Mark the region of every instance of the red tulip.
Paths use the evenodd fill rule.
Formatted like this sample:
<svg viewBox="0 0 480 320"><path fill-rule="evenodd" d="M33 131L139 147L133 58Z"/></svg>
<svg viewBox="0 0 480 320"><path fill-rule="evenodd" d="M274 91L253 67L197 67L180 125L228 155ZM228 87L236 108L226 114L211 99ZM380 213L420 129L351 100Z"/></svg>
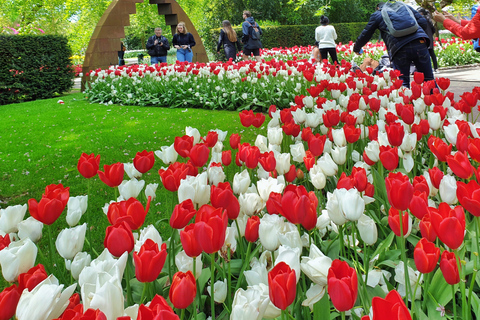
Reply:
<svg viewBox="0 0 480 320"><path fill-rule="evenodd" d="M120 257L124 252L130 252L133 250L135 241L134 240L132 230L126 222L122 221L112 226L107 226L104 242L104 247L108 249L111 254L116 257Z"/></svg>
<svg viewBox="0 0 480 320"><path fill-rule="evenodd" d="M228 223L228 216L226 211L222 208L217 209L209 205L203 205L197 212L194 231L195 237L202 248L203 251L209 254L219 251L225 242L226 230Z"/></svg>
<svg viewBox="0 0 480 320"><path fill-rule="evenodd" d="M300 133L301 129L300 125L296 124L292 119L290 122L286 123L282 126L282 129L286 135L292 136L295 137Z"/></svg>
<svg viewBox="0 0 480 320"><path fill-rule="evenodd" d="M448 165L455 175L462 179L469 179L473 174L473 167L469 160L466 152L457 151L454 155L449 155L446 157Z"/></svg>
<svg viewBox="0 0 480 320"><path fill-rule="evenodd" d="M15 314L17 305L20 298L21 293L19 289L15 284L11 286L4 289L0 294L0 320L8 320L12 318Z"/></svg>
<svg viewBox="0 0 480 320"><path fill-rule="evenodd" d="M428 145L431 151L436 157L439 161L444 162L448 161L447 160L447 156L450 155L452 147L453 147L451 144L447 145L443 140L432 135L432 136L429 137L428 141Z"/></svg>
<svg viewBox="0 0 480 320"><path fill-rule="evenodd" d="M152 282L158 277L161 272L165 262L167 255L166 245L167 244L163 243L160 251L157 243L150 239L147 239L141 247L139 252L133 252L133 258L135 266L135 272L137 280L143 283L148 282Z"/></svg>
<svg viewBox="0 0 480 320"><path fill-rule="evenodd" d="M440 89L444 91L447 90L450 85L450 80L451 79L442 77L443 78L436 78L437 85L438 85Z"/></svg>
<svg viewBox="0 0 480 320"><path fill-rule="evenodd" d="M418 190L416 192L415 190L411 201L409 207L410 212L417 218L421 220L428 211L428 196L426 192L422 192Z"/></svg>
<svg viewBox="0 0 480 320"><path fill-rule="evenodd" d="M391 171L395 170L398 166L399 160L398 151L397 147L384 146L380 146L380 152L379 157L382 164L387 170Z"/></svg>
<svg viewBox="0 0 480 320"><path fill-rule="evenodd" d="M229 182L225 182L223 183L219 183L218 186L212 185L211 188L210 197L212 206L216 208L222 208L226 210L229 219L234 220L238 217L240 211L240 207L238 199L234 195Z"/></svg>
<svg viewBox="0 0 480 320"><path fill-rule="evenodd" d="M315 135L311 135L308 141L308 147L310 151L311 151L313 156L317 157L321 155L323 152L325 143L327 136L325 135L321 135L318 133Z"/></svg>
<svg viewBox="0 0 480 320"><path fill-rule="evenodd" d="M107 320L106 316L103 312L98 309L94 309L90 308L85 311L82 309L84 309L82 304L78 304L73 308L65 310L61 317L56 320Z"/></svg>
<svg viewBox="0 0 480 320"><path fill-rule="evenodd" d="M253 122L255 117L253 111L251 110L243 110L243 111L239 113L240 119L241 124L245 127L249 127L251 126Z"/></svg>
<svg viewBox="0 0 480 320"><path fill-rule="evenodd" d="M160 320L158 319L167 320L179 320L179 318L174 312L165 299L161 296L157 294L150 303L147 308L143 303L139 307L137 320Z"/></svg>
<svg viewBox="0 0 480 320"><path fill-rule="evenodd" d="M311 152L307 150L306 152L306 156L303 159L307 170L309 170L315 165L316 161L315 157L311 154Z"/></svg>
<svg viewBox="0 0 480 320"><path fill-rule="evenodd" d="M194 141L194 137L192 136L185 135L181 137L175 137L174 144L174 148L177 153L182 157L185 158L189 157L190 151L192 149Z"/></svg>
<svg viewBox="0 0 480 320"><path fill-rule="evenodd" d="M282 310L286 310L286 308L292 304L295 299L296 293L296 275L295 270L291 269L289 265L282 261L275 266L268 274L269 296L272 303L278 308Z"/></svg>
<svg viewBox="0 0 480 320"><path fill-rule="evenodd" d="M216 144L218 140L218 133L215 131L210 131L206 134L208 135L203 139L208 148L213 148Z"/></svg>
<svg viewBox="0 0 480 320"><path fill-rule="evenodd" d="M241 136L238 134L232 134L230 137L229 142L232 149L238 149L238 145L240 144Z"/></svg>
<svg viewBox="0 0 480 320"><path fill-rule="evenodd" d="M209 156L210 149L204 144L200 143L196 144L192 147L189 155L192 162L195 167L202 167L207 163Z"/></svg>
<svg viewBox="0 0 480 320"><path fill-rule="evenodd" d="M281 201L281 205L277 209L288 221L294 224L301 224L305 229L310 230L315 227L317 220L317 213L318 199L313 191L307 192L306 188L302 185L298 186L291 184L285 188L285 191Z"/></svg>
<svg viewBox="0 0 480 320"><path fill-rule="evenodd" d="M437 235L440 240L452 249L457 249L463 243L465 228L465 214L462 206L457 206L452 209L447 203L441 202L438 209L431 207L429 208L431 221Z"/></svg>
<svg viewBox="0 0 480 320"><path fill-rule="evenodd" d="M4 235L6 236L1 236L0 234L0 251L9 246L10 242L11 242L9 234Z"/></svg>
<svg viewBox="0 0 480 320"><path fill-rule="evenodd" d="M397 172L399 173L390 173L385 179L386 189L389 203L396 209L403 211L407 209L410 203L413 196L413 186L410 182L408 176L401 174L403 173Z"/></svg>
<svg viewBox="0 0 480 320"><path fill-rule="evenodd" d="M140 201L139 201L133 197L126 201L114 202L109 205L107 213L107 217L111 225L118 223L123 221L127 223L132 230L136 230L140 228L143 224L150 207L151 197L149 197L146 207L144 208Z"/></svg>
<svg viewBox="0 0 480 320"><path fill-rule="evenodd" d="M420 72L414 72L414 79L415 83L420 84L422 84L424 81L424 74Z"/></svg>
<svg viewBox="0 0 480 320"><path fill-rule="evenodd" d="M259 162L264 170L268 172L271 172L275 170L276 164L276 160L273 151L271 151L269 152L261 153L259 158Z"/></svg>
<svg viewBox="0 0 480 320"><path fill-rule="evenodd" d="M331 302L338 311L343 312L352 309L356 301L358 292L358 284L357 275L355 269L350 267L347 262L335 259L329 269L327 278L328 280L328 292Z"/></svg>
<svg viewBox="0 0 480 320"><path fill-rule="evenodd" d="M469 139L468 145L467 149L469 154L472 159L478 162L480 162L480 139L478 138L474 138L476 139Z"/></svg>
<svg viewBox="0 0 480 320"><path fill-rule="evenodd" d="M324 124L326 127L330 128L335 126L338 125L338 124L340 120L340 114L339 110L335 110L331 109L332 110L328 110L322 115Z"/></svg>
<svg viewBox="0 0 480 320"><path fill-rule="evenodd" d="M83 152L77 164L77 168L80 174L84 177L88 179L93 177L96 175L99 168L100 159L100 155L95 156L93 153L89 155Z"/></svg>
<svg viewBox="0 0 480 320"><path fill-rule="evenodd" d="M308 142L308 141L313 134L312 129L309 127L304 127L301 132L301 136L302 140Z"/></svg>
<svg viewBox="0 0 480 320"><path fill-rule="evenodd" d="M480 185L476 181L472 180L467 184L461 181L457 181L457 197L461 205L469 212L476 217L480 217Z"/></svg>
<svg viewBox="0 0 480 320"><path fill-rule="evenodd" d="M374 141L374 140L378 140L378 125L376 124L373 125L368 127L368 136L369 140Z"/></svg>
<svg viewBox="0 0 480 320"><path fill-rule="evenodd" d="M50 225L54 223L59 217L63 211L68 201L69 197L69 187L64 188L62 184L54 185L56 184L51 184L46 187L45 192L42 196L40 202L33 198L28 200L29 211L32 217L41 222L45 224Z"/></svg>
<svg viewBox="0 0 480 320"><path fill-rule="evenodd" d="M74 293L68 300L68 304L64 312L68 310L76 308L78 305L82 305L80 303L80 296L78 293ZM82 311L83 309L83 304L82 306Z"/></svg>
<svg viewBox="0 0 480 320"><path fill-rule="evenodd" d="M252 169L256 168L258 164L260 156L260 151L258 147L254 146L250 146L246 148L245 149L245 159L244 161L247 168Z"/></svg>
<svg viewBox="0 0 480 320"><path fill-rule="evenodd" d="M385 127L389 143L393 146L396 147L400 146L402 144L403 138L405 133L403 125L399 122L395 122Z"/></svg>
<svg viewBox="0 0 480 320"><path fill-rule="evenodd" d="M196 281L193 274L190 270L185 273L181 272L180 271L174 274L170 288L169 293L169 298L175 308L180 309L184 309L188 307L194 300L196 295Z"/></svg>
<svg viewBox="0 0 480 320"><path fill-rule="evenodd" d="M289 171L284 174L285 180L290 183L292 183L297 177L298 173L296 168L295 165L291 164L290 167ZM301 169L297 169L300 170L301 172Z"/></svg>
<svg viewBox="0 0 480 320"><path fill-rule="evenodd" d="M352 143L356 142L359 138L361 133L361 129L356 127L352 125L344 125L344 127L343 128L346 140L348 143Z"/></svg>
<svg viewBox="0 0 480 320"><path fill-rule="evenodd" d="M400 236L403 234L404 236L408 233L410 225L409 226L410 222L408 212L406 211L402 213L402 231L401 233L400 226L400 212L394 208L392 206L389 210L388 217L388 223L390 227L396 236Z"/></svg>
<svg viewBox="0 0 480 320"><path fill-rule="evenodd" d="M269 109L268 110L269 117L272 118L273 116L271 115L277 111L275 110L277 110L275 105L270 105Z"/></svg>
<svg viewBox="0 0 480 320"><path fill-rule="evenodd" d="M181 229L185 228L191 219L195 216L196 212L194 205L191 199L188 199L175 206L172 214L170 220L170 226L175 229Z"/></svg>
<svg viewBox="0 0 480 320"><path fill-rule="evenodd" d="M439 189L440 183L443 178L444 174L443 173L438 167L435 167L431 169L428 169L429 176L433 186L437 189Z"/></svg>
<svg viewBox="0 0 480 320"><path fill-rule="evenodd" d="M254 118L252 122L252 125L256 128L260 128L264 122L265 120L265 115L262 113L257 113Z"/></svg>
<svg viewBox="0 0 480 320"><path fill-rule="evenodd" d="M431 213L427 212L422 219L419 224L419 227L422 237L427 239L428 241L433 242L436 240L437 236L435 231L431 222L430 214Z"/></svg>
<svg viewBox="0 0 480 320"><path fill-rule="evenodd" d="M257 241L259 236L259 232L260 218L257 216L252 216L247 220L245 232L245 239L249 242L253 242Z"/></svg>
<svg viewBox="0 0 480 320"><path fill-rule="evenodd" d="M187 256L191 257L195 257L199 256L202 252L202 248L200 243L196 240L194 226L195 228L195 224L194 223L186 226L185 229L180 232L180 238L182 245L183 248Z"/></svg>
<svg viewBox="0 0 480 320"><path fill-rule="evenodd" d="M451 252L444 250L441 256L440 263L440 269L444 277L446 282L451 285L454 285L460 282L459 272L455 252Z"/></svg>
<svg viewBox="0 0 480 320"><path fill-rule="evenodd" d="M391 290L384 299L377 297L373 297L372 302L373 320L411 320L412 318L409 311L404 302L399 294L396 290Z"/></svg>
<svg viewBox="0 0 480 320"><path fill-rule="evenodd" d="M133 164L134 166L139 172L144 173L148 172L153 166L155 161L154 155L153 151L147 152L149 151L144 150L141 152L137 152L136 155L133 160Z"/></svg>
<svg viewBox="0 0 480 320"><path fill-rule="evenodd" d="M229 166L231 164L232 158L231 150L225 150L227 151L222 151L222 164L225 166Z"/></svg>
<svg viewBox="0 0 480 320"><path fill-rule="evenodd" d="M178 191L180 185L180 181L186 178L187 175L191 175L190 173L192 169L190 163L185 163L175 162L169 166L166 170L162 169L159 170L159 174L161 178L163 184L166 189L172 192Z"/></svg>
<svg viewBox="0 0 480 320"><path fill-rule="evenodd" d="M414 193L415 191L419 191L424 193L428 196L430 194L430 190L429 185L424 175L420 176L415 176L413 180Z"/></svg>
<svg viewBox="0 0 480 320"><path fill-rule="evenodd" d="M351 176L352 176L355 188L360 192L364 192L367 187L368 181L366 171L364 168L360 167L354 167L352 170Z"/></svg>
<svg viewBox="0 0 480 320"><path fill-rule="evenodd" d="M20 292L22 292L26 287L28 291L32 291L37 285L48 277L48 275L43 265L39 264L34 267L32 267L29 271L25 273L21 273L18 278L19 288Z"/></svg>
<svg viewBox="0 0 480 320"><path fill-rule="evenodd" d="M418 271L425 274L432 272L435 268L439 259L440 255L440 249L436 247L434 243L429 241L425 238L421 238L417 243L414 250L414 260Z"/></svg>
<svg viewBox="0 0 480 320"><path fill-rule="evenodd" d="M280 213L277 208L279 208L281 205L282 194L276 192L272 192L269 194L269 198L266 203L267 212L270 214L278 214Z"/></svg>
<svg viewBox="0 0 480 320"><path fill-rule="evenodd" d="M98 173L100 180L110 187L116 187L120 185L122 183L124 175L124 164L119 162L111 165L104 165L104 172L100 171L98 171Z"/></svg>

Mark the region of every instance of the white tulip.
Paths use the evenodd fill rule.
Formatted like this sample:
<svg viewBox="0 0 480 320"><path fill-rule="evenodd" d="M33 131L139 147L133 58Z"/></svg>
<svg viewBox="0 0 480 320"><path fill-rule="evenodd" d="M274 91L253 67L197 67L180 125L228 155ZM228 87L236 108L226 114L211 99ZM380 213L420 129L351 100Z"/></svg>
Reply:
<svg viewBox="0 0 480 320"><path fill-rule="evenodd" d="M317 112L312 112L314 113L308 113L306 114L306 118L305 125L313 129L318 127L321 123L323 120L321 114Z"/></svg>
<svg viewBox="0 0 480 320"><path fill-rule="evenodd" d="M299 108L298 109L292 112L291 113L296 124L303 124L306 120L306 114L304 110Z"/></svg>
<svg viewBox="0 0 480 320"><path fill-rule="evenodd" d="M6 281L11 282L15 282L20 274L28 272L28 270L34 266L37 254L37 248L35 244L28 238L15 242L11 242L8 247L6 247L0 251L0 264L3 276Z"/></svg>
<svg viewBox="0 0 480 320"><path fill-rule="evenodd" d="M297 248L293 248L281 245L277 250L278 254L275 260L275 265L276 265L281 262L285 262L291 269L295 270L297 284L299 280L301 273L300 258L301 252L301 248L295 247Z"/></svg>
<svg viewBox="0 0 480 320"><path fill-rule="evenodd" d="M152 225L148 225L147 227L143 228L140 232L140 234L138 239L135 244L134 249L135 252L139 252L141 247L146 241L148 239L150 239L156 243L157 243L158 247L160 248L163 242L162 238L160 234L156 228Z"/></svg>
<svg viewBox="0 0 480 320"><path fill-rule="evenodd" d="M226 176L223 170L223 166L212 166L210 165L207 170L208 181L213 185L218 186L218 184L225 181Z"/></svg>
<svg viewBox="0 0 480 320"><path fill-rule="evenodd" d="M179 271L185 273L190 270L193 274L193 258L187 256L184 250L183 250L175 256L175 264ZM201 255L195 258L195 273L194 275L197 280L201 275L202 271L202 264Z"/></svg>
<svg viewBox="0 0 480 320"><path fill-rule="evenodd" d="M434 131L438 130L441 126L442 122L440 113L436 112L428 112L427 114L428 118L428 122L431 129Z"/></svg>
<svg viewBox="0 0 480 320"><path fill-rule="evenodd" d="M255 147L256 145L259 149L261 153L264 153L268 151L268 144L267 137L266 137L262 135L257 135L255 142Z"/></svg>
<svg viewBox="0 0 480 320"><path fill-rule="evenodd" d="M443 201L451 205L452 205L458 202L457 195L456 196L457 185L455 177L451 175L444 175L440 183L439 190L440 196L442 200Z"/></svg>
<svg viewBox="0 0 480 320"><path fill-rule="evenodd" d="M263 320L266 310L269 305L270 301L267 288L267 295L265 292L259 285L253 285L255 286L250 286L245 290L241 288L236 291L232 305L232 312L230 316L230 320Z"/></svg>
<svg viewBox="0 0 480 320"><path fill-rule="evenodd" d="M133 178L137 179L142 177L142 173L137 170L133 164L134 163L124 163L124 170L127 174L130 179L134 179Z"/></svg>
<svg viewBox="0 0 480 320"><path fill-rule="evenodd" d="M269 143L276 145L280 145L282 143L283 137L283 132L282 128L278 127L269 127L267 133L267 135Z"/></svg>
<svg viewBox="0 0 480 320"><path fill-rule="evenodd" d="M214 287L214 301L221 304L225 301L227 293L227 279L224 279L224 281L219 280L215 282ZM207 291L210 296L211 296L211 285L207 286Z"/></svg>
<svg viewBox="0 0 480 320"><path fill-rule="evenodd" d="M84 268L89 266L91 262L91 255L86 252L80 252L75 255L75 256L73 260L70 265L70 269L72 276L77 281L81 272Z"/></svg>
<svg viewBox="0 0 480 320"><path fill-rule="evenodd" d="M343 128L339 128L341 129L332 129L332 134L335 145L339 146L340 147L346 146L346 139L345 134Z"/></svg>
<svg viewBox="0 0 480 320"><path fill-rule="evenodd" d="M331 150L331 154L332 158L337 165L341 165L345 164L346 160L347 151L347 147L345 146L343 147L335 147L335 148Z"/></svg>
<svg viewBox="0 0 480 320"><path fill-rule="evenodd" d="M61 315L69 304L69 299L74 292L76 284L69 286L63 291L64 285L59 285L58 281L52 274L49 277L35 287L31 292L27 290L23 291L17 306L16 313L16 319L21 320L36 320L55 319L61 316Z"/></svg>
<svg viewBox="0 0 480 320"><path fill-rule="evenodd" d="M88 195L84 195L86 196L82 196L70 197L67 203L67 211L66 220L69 226L72 227L76 226L79 222L82 216L86 211L88 206Z"/></svg>
<svg viewBox="0 0 480 320"><path fill-rule="evenodd" d="M118 187L119 192L122 197L126 200L127 200L132 197L137 198L143 188L145 184L145 181L143 180L138 181L137 179L133 178L130 180L124 180Z"/></svg>
<svg viewBox="0 0 480 320"><path fill-rule="evenodd" d="M239 173L235 173L234 179L233 180L233 184L232 188L234 193L238 195L239 194L245 193L251 182L248 170L244 169L243 171Z"/></svg>
<svg viewBox="0 0 480 320"><path fill-rule="evenodd" d="M36 242L40 240L42 236L43 223L37 220L32 217L28 217L28 218L22 221L18 224L18 237L22 240L29 238L31 241Z"/></svg>
<svg viewBox="0 0 480 320"><path fill-rule="evenodd" d="M309 256L302 256L300 265L303 273L314 283L322 286L326 286L328 281L327 282L328 271L332 263L332 259L322 253L320 249L313 243L310 247L310 251Z"/></svg>
<svg viewBox="0 0 480 320"><path fill-rule="evenodd" d="M187 135L194 138L194 144L196 144L200 142L201 136L199 130L195 128L188 126L185 129L186 135Z"/></svg>
<svg viewBox="0 0 480 320"><path fill-rule="evenodd" d="M292 160L299 163L303 163L304 161L303 159L306 155L305 149L303 143L296 143L290 145L290 152L292 156Z"/></svg>
<svg viewBox="0 0 480 320"><path fill-rule="evenodd" d="M364 214L362 214L362 215L358 220L357 225L360 235L361 238L366 244L371 245L375 244L377 240L378 234L377 228L374 220L368 216Z"/></svg>
<svg viewBox="0 0 480 320"><path fill-rule="evenodd" d="M145 195L148 200L149 195L153 201L156 197L156 191L159 185L158 183L151 183L147 185L145 189Z"/></svg>
<svg viewBox="0 0 480 320"><path fill-rule="evenodd" d="M255 214L260 211L263 207L263 205L262 201L260 197L257 193L244 193L239 196L238 200L240 205L240 211L244 214L250 216L254 215Z"/></svg>
<svg viewBox="0 0 480 320"><path fill-rule="evenodd" d="M291 166L290 159L290 153L275 153L276 165L276 170L279 175L283 175L289 171Z"/></svg>
<svg viewBox="0 0 480 320"><path fill-rule="evenodd" d="M259 239L261 243L265 249L272 251L276 250L280 245L279 234L283 226L284 222L284 218L278 215L274 215L266 214L261 218L259 228Z"/></svg>
<svg viewBox="0 0 480 320"><path fill-rule="evenodd" d="M321 300L325 294L326 290L326 286L323 286L316 284L314 286L313 282L308 290L307 289L306 295L306 299L302 302L302 306L307 306L309 307L312 312L314 304Z"/></svg>
<svg viewBox="0 0 480 320"><path fill-rule="evenodd" d="M266 202L269 198L269 196L271 192L282 193L285 187L285 181L283 176L278 176L277 179L270 177L267 179L262 179L257 182L257 188L259 196L261 197L262 201L266 203Z"/></svg>
<svg viewBox="0 0 480 320"><path fill-rule="evenodd" d="M333 161L329 153L325 153L317 160L317 164L321 169L326 176L333 176L337 174L338 168L337 164Z"/></svg>
<svg viewBox="0 0 480 320"><path fill-rule="evenodd" d="M244 275L248 286L257 285L261 283L267 285L268 285L267 257L271 259L271 255L270 251L264 251L259 259L255 258L254 257L250 263L250 270L244 271Z"/></svg>
<svg viewBox="0 0 480 320"><path fill-rule="evenodd" d="M25 205L20 205L10 206L4 209L0 209L0 230L6 233L14 233L18 231L18 225L23 219L25 215L27 208L27 204L23 204Z"/></svg>
<svg viewBox="0 0 480 320"><path fill-rule="evenodd" d="M65 259L72 260L78 252L82 251L85 239L86 230L87 224L85 223L76 227L67 229L63 229L58 235L55 244L57 250L60 255Z"/></svg>
<svg viewBox="0 0 480 320"><path fill-rule="evenodd" d="M178 155L178 154L174 148L174 144L173 144L169 146L162 146L161 149L154 152L156 156L164 162L164 164L169 165L177 161Z"/></svg>

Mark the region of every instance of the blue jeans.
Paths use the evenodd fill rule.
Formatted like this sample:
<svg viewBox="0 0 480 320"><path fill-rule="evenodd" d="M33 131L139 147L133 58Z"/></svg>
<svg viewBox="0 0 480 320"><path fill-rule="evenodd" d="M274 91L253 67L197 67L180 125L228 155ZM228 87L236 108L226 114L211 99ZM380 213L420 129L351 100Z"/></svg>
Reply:
<svg viewBox="0 0 480 320"><path fill-rule="evenodd" d="M188 62L192 62L193 56L192 50L190 49L177 49L177 60L181 62L187 61Z"/></svg>
<svg viewBox="0 0 480 320"><path fill-rule="evenodd" d="M166 63L167 61L167 56L151 56L151 62L152 66L154 64L158 64L159 62L162 63L162 62Z"/></svg>
<svg viewBox="0 0 480 320"><path fill-rule="evenodd" d="M423 39L416 39L404 45L400 50L399 49L393 58L393 67L401 72L400 78L403 82L403 86L410 88L410 66L412 62L415 65L417 72L424 73L424 81L434 80L433 72L429 52L426 43Z"/></svg>

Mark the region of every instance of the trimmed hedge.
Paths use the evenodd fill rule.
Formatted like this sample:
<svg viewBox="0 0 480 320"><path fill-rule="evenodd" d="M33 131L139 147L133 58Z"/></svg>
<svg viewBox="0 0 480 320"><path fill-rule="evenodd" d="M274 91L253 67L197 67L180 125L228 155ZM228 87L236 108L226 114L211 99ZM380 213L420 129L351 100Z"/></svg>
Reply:
<svg viewBox="0 0 480 320"><path fill-rule="evenodd" d="M70 59L72 52L65 37L49 35L40 36L28 35L23 36L15 35L0 35L0 105L11 103L31 100L51 98L57 93L62 93L68 91L73 87L75 72L71 65Z"/></svg>
<svg viewBox="0 0 480 320"><path fill-rule="evenodd" d="M302 46L313 45L315 42L315 30L318 25L294 25L272 26L267 26L263 27L261 26L263 33L261 40L264 48L285 47ZM335 27L338 38L337 38L336 42L348 43L350 41L355 41L358 36L366 25L366 22L362 22L358 23L345 23L331 24ZM208 32L204 41L205 46L215 52L221 28L216 29L212 29ZM240 39L242 35L241 27L233 27L237 34ZM223 51L219 57L216 53L216 58L222 60L223 56ZM372 38L373 39L378 38L378 29Z"/></svg>

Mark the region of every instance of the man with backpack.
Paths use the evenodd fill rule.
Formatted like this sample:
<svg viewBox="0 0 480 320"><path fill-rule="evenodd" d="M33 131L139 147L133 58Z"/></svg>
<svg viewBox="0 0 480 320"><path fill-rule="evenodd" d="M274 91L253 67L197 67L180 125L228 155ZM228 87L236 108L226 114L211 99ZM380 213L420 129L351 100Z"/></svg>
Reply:
<svg viewBox="0 0 480 320"><path fill-rule="evenodd" d="M243 31L242 41L244 45L243 48L243 59L245 60L253 54L255 58L258 62L261 62L260 48L262 48L262 44L260 41L260 37L262 33L260 26L256 23L251 15L250 11L245 10L243 13L243 17L245 20L242 24L242 33Z"/></svg>
<svg viewBox="0 0 480 320"><path fill-rule="evenodd" d="M427 20L415 10L402 2L395 2L379 3L377 6L377 11L372 14L367 25L357 39L354 46L353 51L358 54L363 46L370 40L376 29L379 29L388 51L393 67L401 72L400 78L403 82L403 86L410 88L410 66L412 62L415 66L417 71L424 73L424 77L425 81L434 80L433 72L428 47L430 41L424 30L427 28Z"/></svg>

